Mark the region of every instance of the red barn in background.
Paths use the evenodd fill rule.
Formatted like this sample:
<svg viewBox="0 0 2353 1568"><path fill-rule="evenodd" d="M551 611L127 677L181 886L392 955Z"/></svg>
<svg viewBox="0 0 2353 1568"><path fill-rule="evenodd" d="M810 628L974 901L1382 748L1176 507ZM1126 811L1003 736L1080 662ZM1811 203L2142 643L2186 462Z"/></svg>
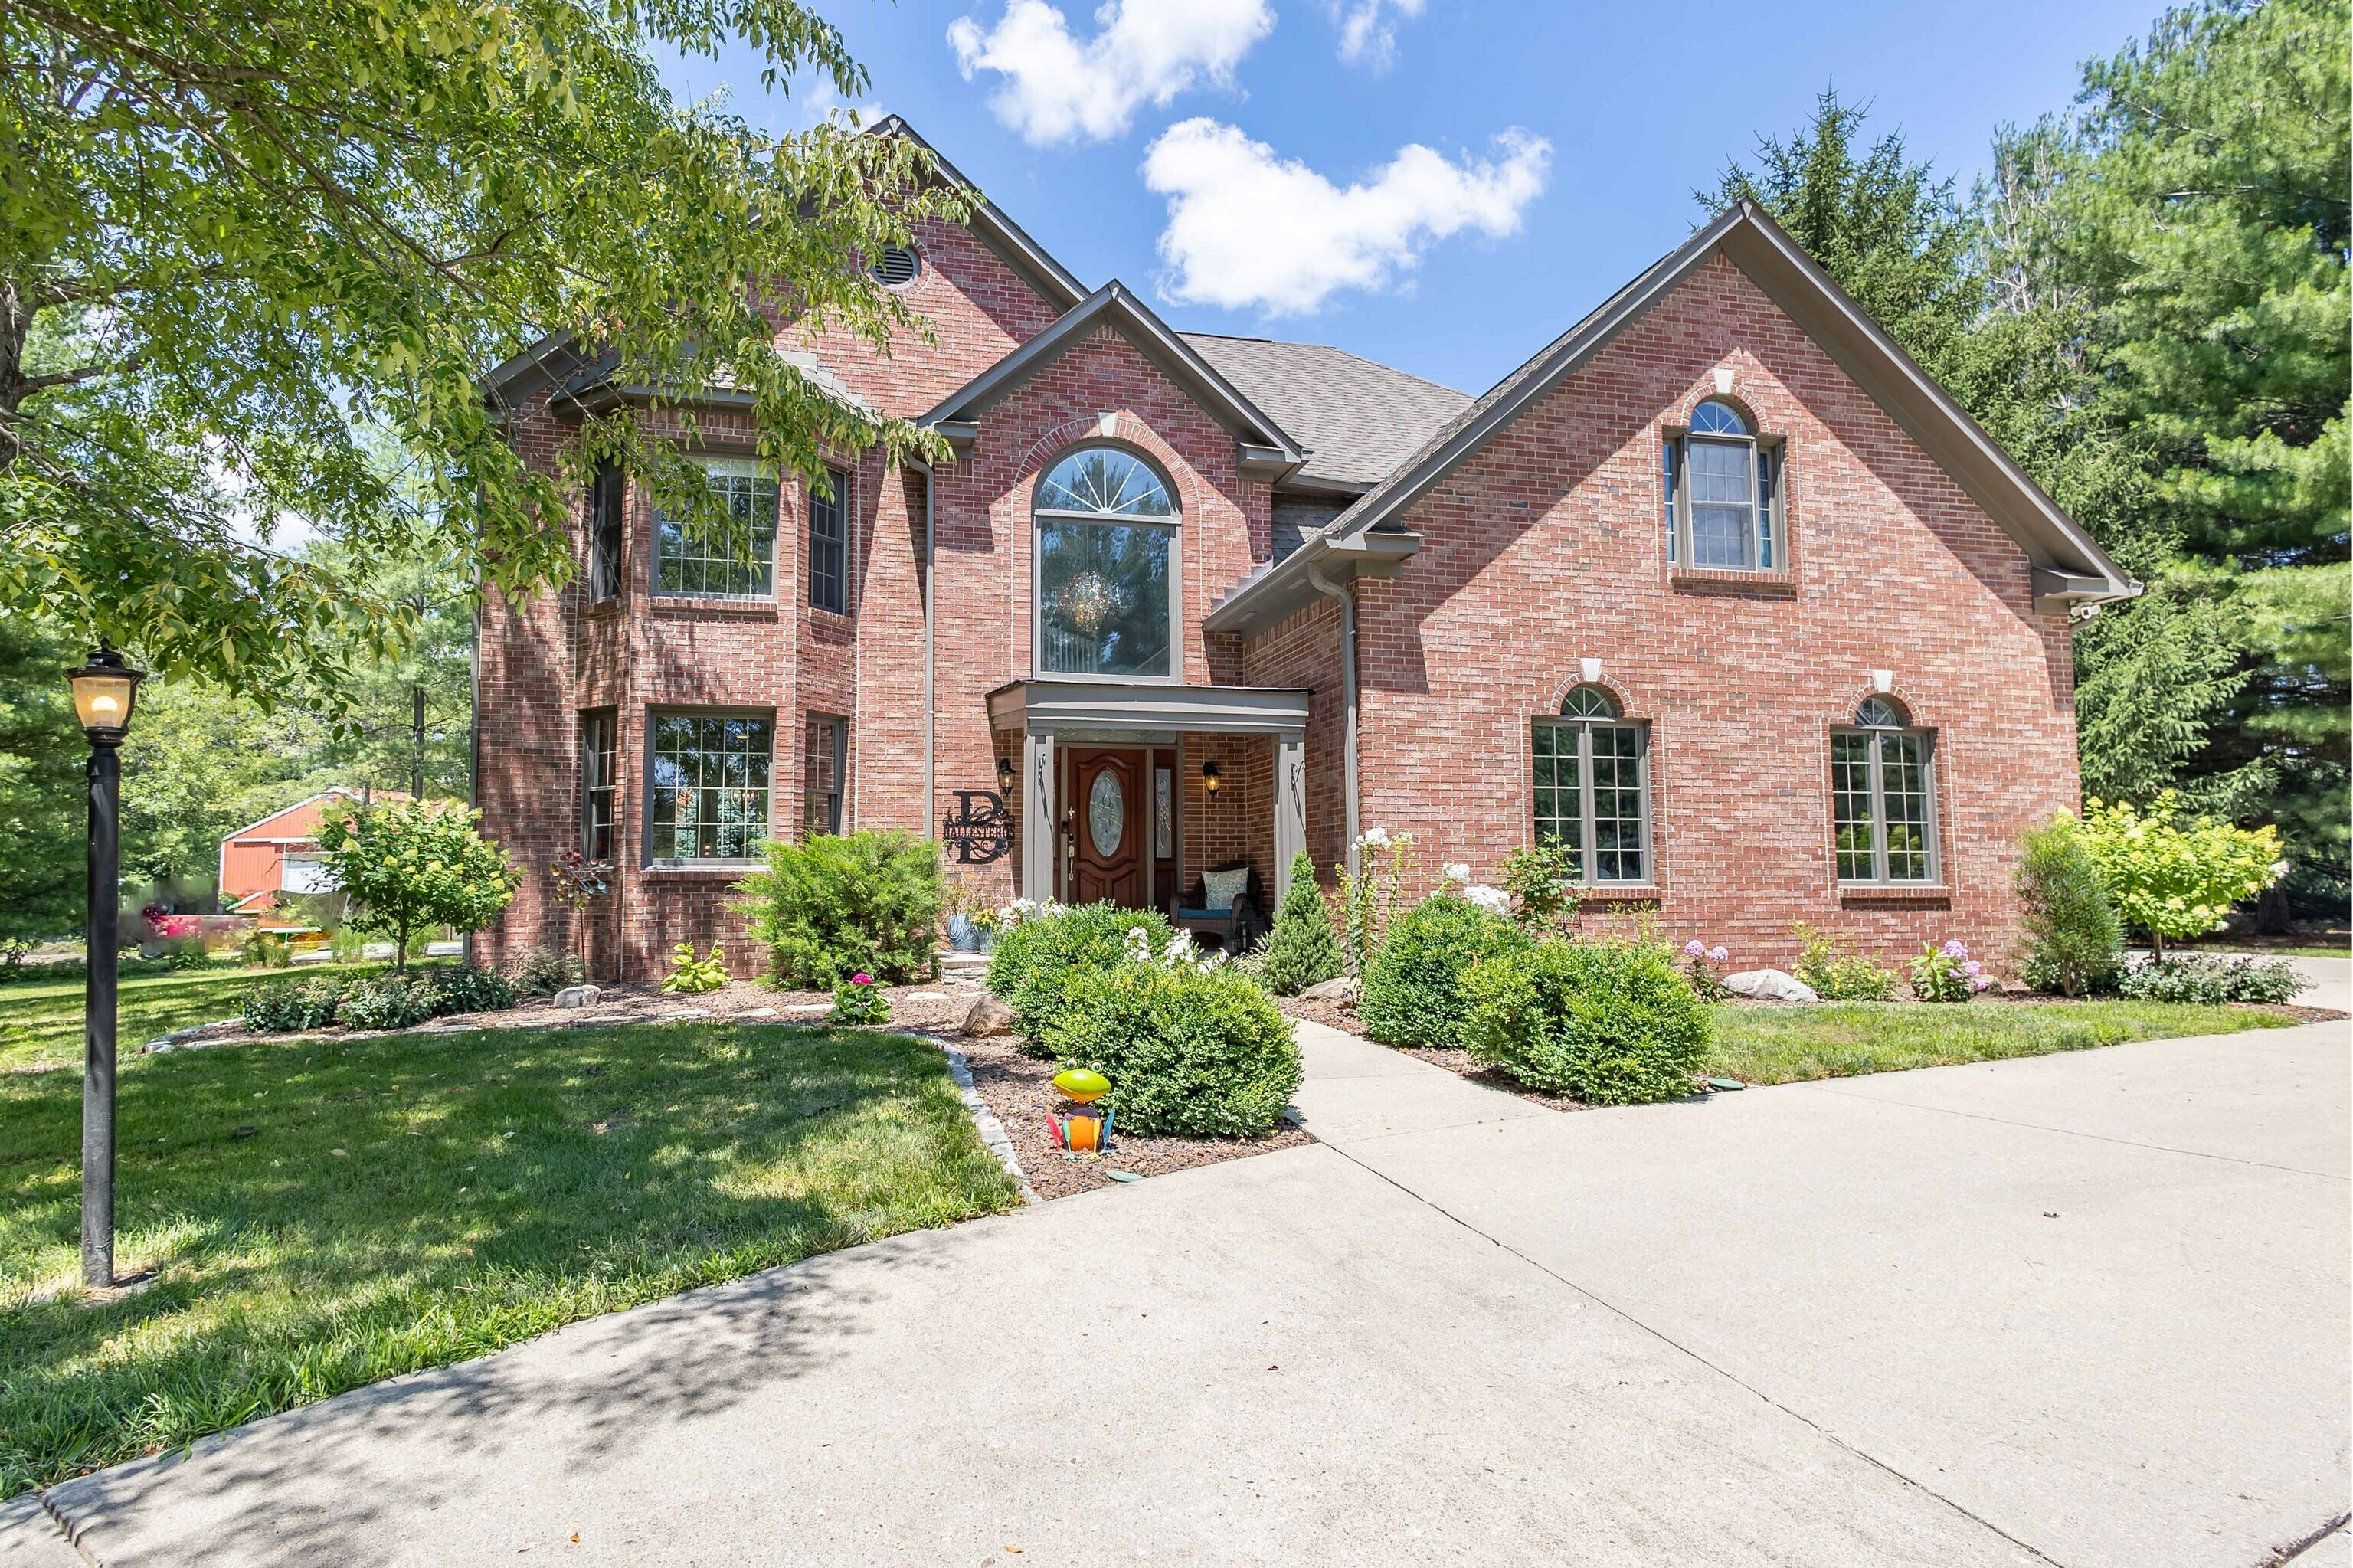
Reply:
<svg viewBox="0 0 2353 1568"><path fill-rule="evenodd" d="M340 800L361 803L364 800L406 800L406 792L377 791L366 797L359 789L338 786L285 808L226 836L219 848L218 895L224 912L259 915L274 910L278 892L301 894L331 891L315 836L329 805Z"/></svg>

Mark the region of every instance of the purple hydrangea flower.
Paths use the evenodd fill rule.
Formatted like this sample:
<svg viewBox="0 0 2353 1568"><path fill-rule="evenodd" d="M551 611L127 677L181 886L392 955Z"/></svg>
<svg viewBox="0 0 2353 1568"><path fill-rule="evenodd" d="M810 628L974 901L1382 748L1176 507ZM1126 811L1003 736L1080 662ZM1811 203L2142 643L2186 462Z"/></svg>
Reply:
<svg viewBox="0 0 2353 1568"><path fill-rule="evenodd" d="M1702 942L1696 938L1693 938L1685 944L1683 950L1687 956L1695 959L1704 956L1705 949Z"/></svg>
<svg viewBox="0 0 2353 1568"><path fill-rule="evenodd" d="M1943 956L1953 959L1968 959L1968 951L1965 945L1957 939L1951 939L1945 943L1940 950Z"/></svg>
<svg viewBox="0 0 2353 1568"><path fill-rule="evenodd" d="M1978 975L1971 978L1969 983L1971 991L1982 991L1990 987L1994 982L1991 977Z"/></svg>
<svg viewBox="0 0 2353 1568"><path fill-rule="evenodd" d="M1962 973L1974 978L1982 974L1982 966L1980 962L1973 959L1965 962L1962 966Z"/></svg>
<svg viewBox="0 0 2353 1568"><path fill-rule="evenodd" d="M1729 957L1728 948L1720 944L1709 949L1707 956L1714 962L1722 963L1727 960Z"/></svg>

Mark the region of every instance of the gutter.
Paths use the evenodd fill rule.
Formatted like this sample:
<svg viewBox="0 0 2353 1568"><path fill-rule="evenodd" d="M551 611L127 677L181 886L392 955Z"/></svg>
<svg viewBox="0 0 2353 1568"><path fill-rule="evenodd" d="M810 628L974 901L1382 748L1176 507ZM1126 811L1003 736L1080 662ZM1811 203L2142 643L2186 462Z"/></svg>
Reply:
<svg viewBox="0 0 2353 1568"><path fill-rule="evenodd" d="M1359 875L1359 779L1357 650L1356 610L1352 585L1333 583L1312 560L1306 568L1309 580L1319 592L1336 599L1341 609L1341 660L1344 707L1344 804L1347 871L1352 877Z"/></svg>

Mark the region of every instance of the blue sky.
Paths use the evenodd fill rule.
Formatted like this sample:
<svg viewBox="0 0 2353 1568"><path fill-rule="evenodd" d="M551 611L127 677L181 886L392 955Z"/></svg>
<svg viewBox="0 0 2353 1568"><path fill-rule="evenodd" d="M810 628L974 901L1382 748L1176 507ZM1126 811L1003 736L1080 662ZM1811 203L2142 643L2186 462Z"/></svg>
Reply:
<svg viewBox="0 0 2353 1568"><path fill-rule="evenodd" d="M1875 103L1871 132L1901 127L1915 151L1968 183L1984 165L1992 128L2067 105L2083 59L2146 34L2153 0L1982 0L1969 6L1812 3L1781 5L1469 4L1467 0L1116 0L1101 11L1072 0L818 0L874 79L861 110L902 113L1090 287L1116 276L1142 291L1178 328L1329 342L1475 394L1686 235L1699 214L1690 195L1763 132L1794 131L1824 84ZM754 58L678 62L670 85L689 97L725 87L735 111L774 130L807 123L830 95L765 95Z"/></svg>

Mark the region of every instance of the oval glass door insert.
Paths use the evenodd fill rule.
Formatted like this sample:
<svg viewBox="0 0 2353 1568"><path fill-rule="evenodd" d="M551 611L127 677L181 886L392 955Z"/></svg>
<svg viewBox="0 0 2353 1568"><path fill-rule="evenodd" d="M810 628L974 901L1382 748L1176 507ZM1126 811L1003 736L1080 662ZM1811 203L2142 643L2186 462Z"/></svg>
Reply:
<svg viewBox="0 0 2353 1568"><path fill-rule="evenodd" d="M1110 860L1117 852L1124 838L1124 795L1116 770L1105 767L1097 773L1090 789L1088 810L1089 832L1096 855L1102 859Z"/></svg>

